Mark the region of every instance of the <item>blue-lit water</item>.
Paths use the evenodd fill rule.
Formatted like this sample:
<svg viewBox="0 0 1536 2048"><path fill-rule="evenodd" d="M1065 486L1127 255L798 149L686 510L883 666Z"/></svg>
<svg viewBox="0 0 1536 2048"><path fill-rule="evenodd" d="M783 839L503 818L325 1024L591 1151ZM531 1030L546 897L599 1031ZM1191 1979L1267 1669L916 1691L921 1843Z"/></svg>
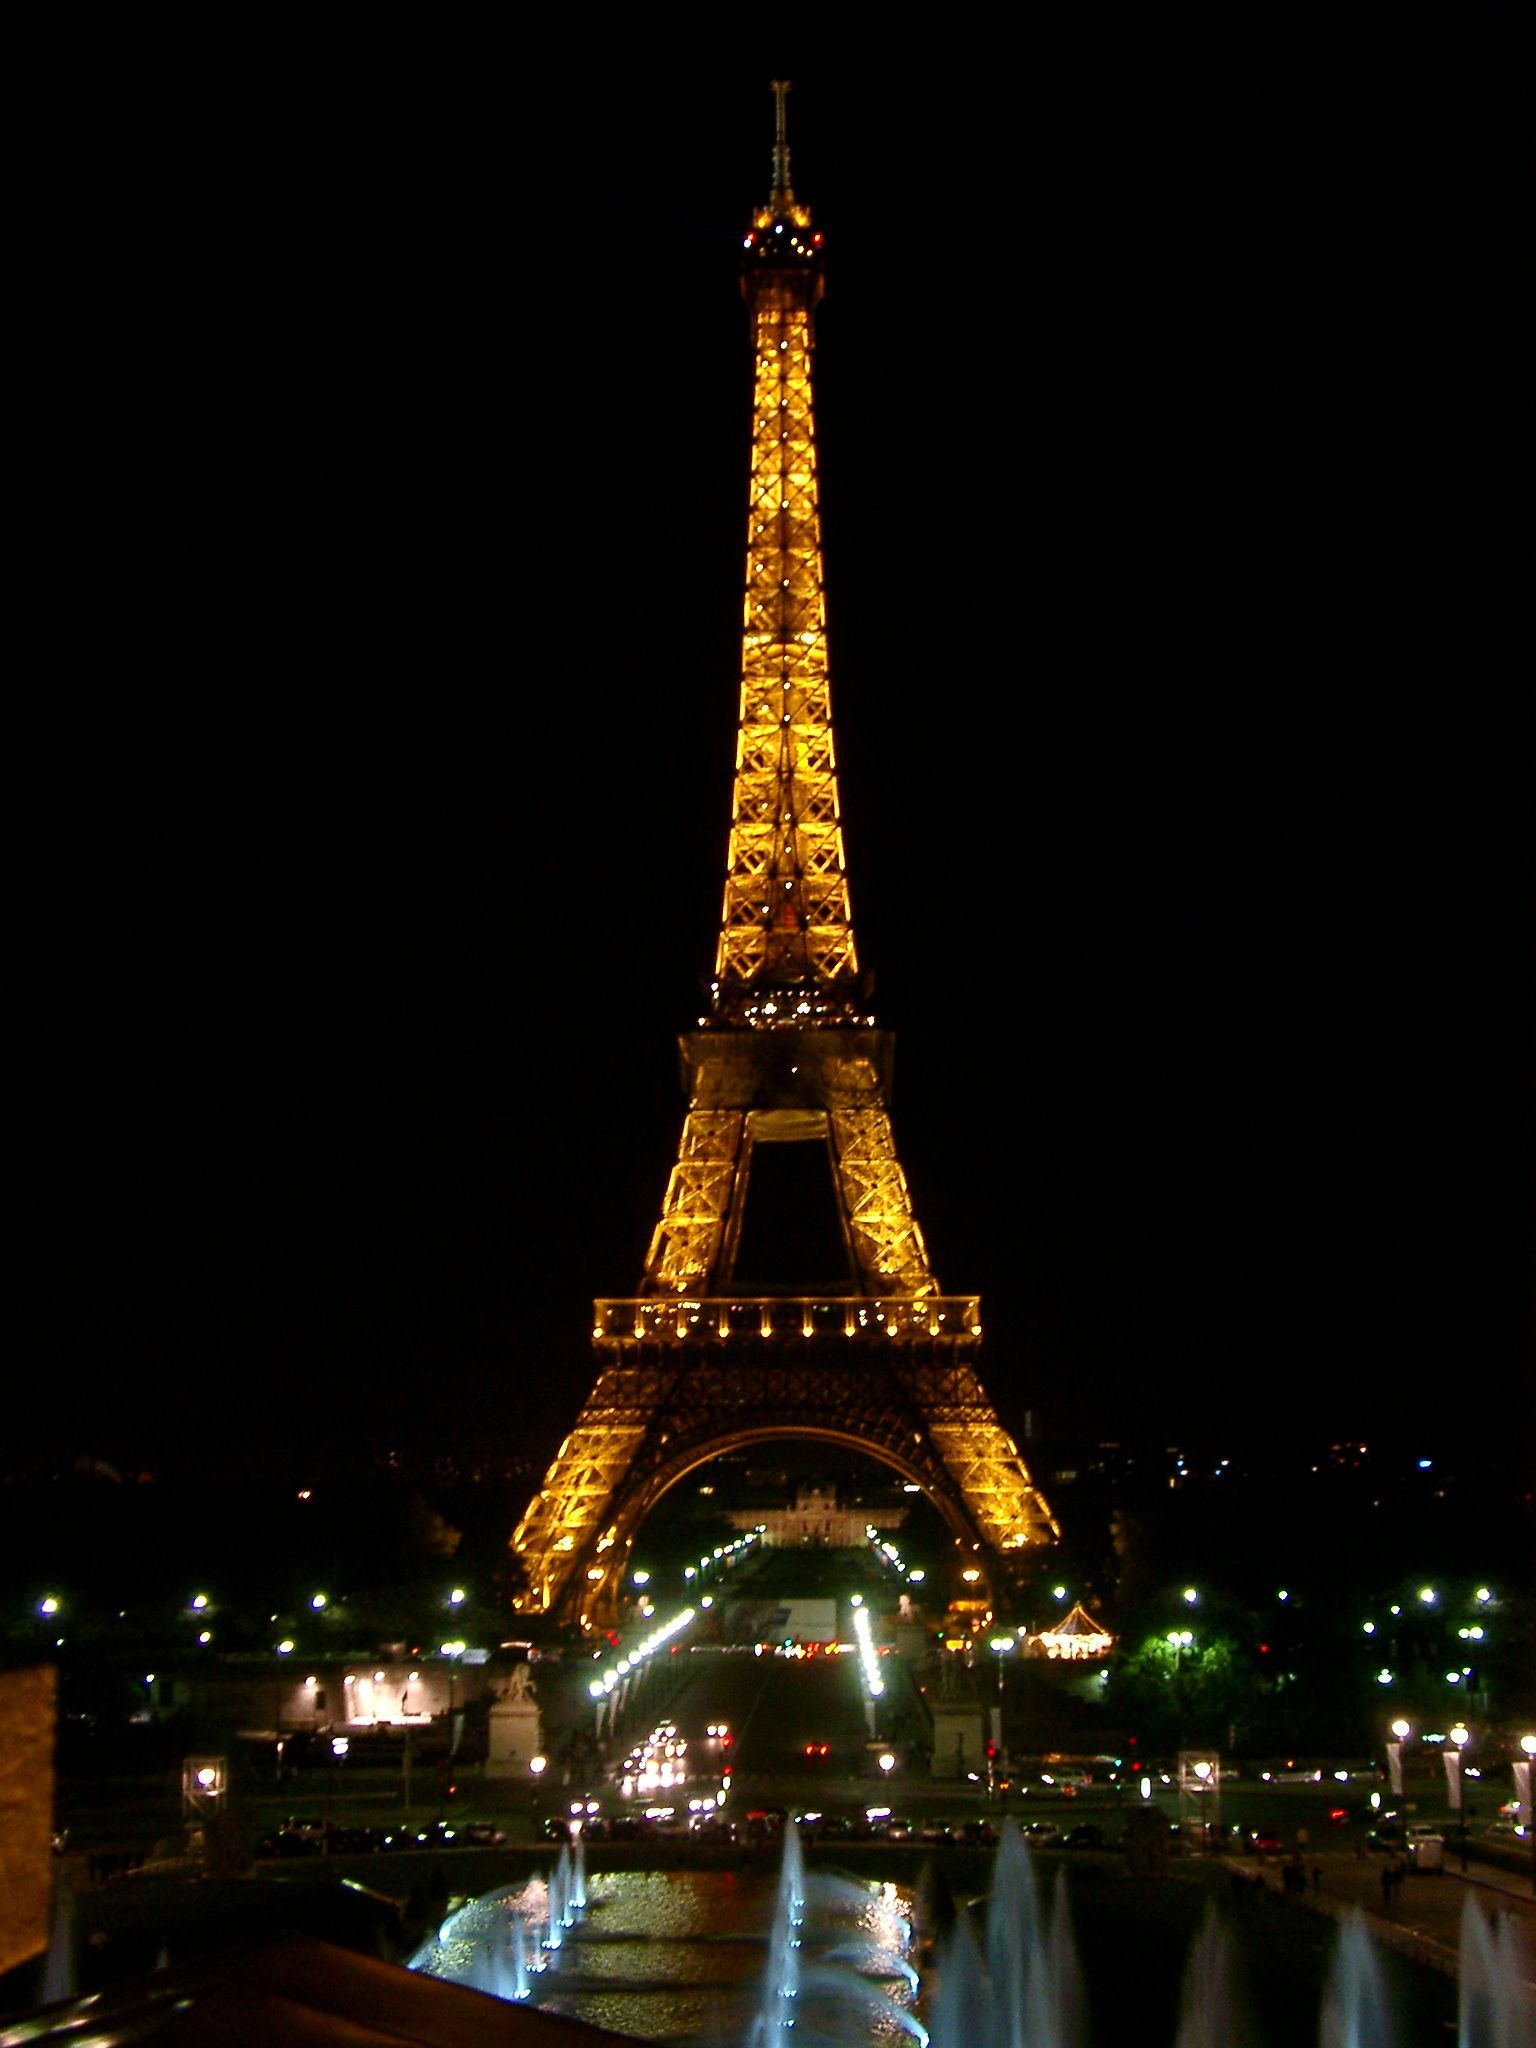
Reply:
<svg viewBox="0 0 1536 2048"><path fill-rule="evenodd" d="M1072 1898L1062 1868L1047 1882L1012 1822L1004 1824L985 1893L934 1920L920 1890L807 1867L797 1831L788 1830L778 1874L760 1869L605 1872L589 1881L580 1852L564 1849L546 1875L472 1901L454 1913L412 1959L410 1967L589 2022L636 2041L690 2044L690 2048L1090 2048L1113 2048L1106 2028L1094 2033ZM1263 2048L1277 2039L1273 2017L1253 2012L1232 1922L1209 1903L1179 1970L1176 2025L1166 2030L1120 1986L1126 2038L1142 2048ZM1318 1942L1326 1948L1318 2010L1282 2038L1300 2048L1409 2048L1410 2032L1393 2008L1382 1963L1363 1916L1352 1910L1335 1923L1317 1919ZM1469 1892L1462 1930L1455 2048L1536 2048L1518 1928L1512 1919L1486 1916Z"/></svg>

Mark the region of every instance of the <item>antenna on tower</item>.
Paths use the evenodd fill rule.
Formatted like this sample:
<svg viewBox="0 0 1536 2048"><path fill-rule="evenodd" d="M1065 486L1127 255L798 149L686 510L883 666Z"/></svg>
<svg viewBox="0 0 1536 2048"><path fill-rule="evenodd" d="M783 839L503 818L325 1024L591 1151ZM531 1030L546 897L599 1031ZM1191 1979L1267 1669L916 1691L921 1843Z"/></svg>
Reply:
<svg viewBox="0 0 1536 2048"><path fill-rule="evenodd" d="M778 208L794 202L790 176L790 153L787 138L786 99L791 83L788 79L771 81L776 102L775 135L771 204Z"/></svg>

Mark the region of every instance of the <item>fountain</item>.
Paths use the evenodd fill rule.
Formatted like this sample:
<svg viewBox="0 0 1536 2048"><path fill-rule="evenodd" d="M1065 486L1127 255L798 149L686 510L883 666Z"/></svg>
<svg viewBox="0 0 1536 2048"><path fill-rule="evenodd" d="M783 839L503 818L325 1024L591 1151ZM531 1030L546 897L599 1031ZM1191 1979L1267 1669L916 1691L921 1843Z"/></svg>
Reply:
<svg viewBox="0 0 1536 2048"><path fill-rule="evenodd" d="M1033 1862L1018 1827L1009 1820L1001 1829L986 1906L984 1943L978 1940L970 1912L960 1910L939 1950L931 2000L933 2048L1010 2048L1025 2041L1033 2048L1080 2048L1083 2040L1083 1990L1064 1872L1058 1874L1049 1916L1042 1913Z"/></svg>
<svg viewBox="0 0 1536 2048"><path fill-rule="evenodd" d="M530 1962L528 1933L522 1920L516 1913L507 1913L491 1926L483 1938L475 1942L466 1981L475 1988L505 2000L520 2002L529 1998L534 1965Z"/></svg>
<svg viewBox="0 0 1536 2048"><path fill-rule="evenodd" d="M471 1900L448 1917L431 1940L423 1945L411 1960L411 1966L466 1984L507 2001L526 2001L530 1996L534 1975L545 1967L541 1946L528 1921L530 1887L512 1887Z"/></svg>
<svg viewBox="0 0 1536 2048"><path fill-rule="evenodd" d="M710 2044L710 2048L867 2048L915 2042L944 2048L1111 2048L1120 2041L1185 2048L1414 2048L1449 2038L1454 1997L1460 1997L1454 2048L1536 2048L1519 1926L1509 1915L1488 1917L1469 1891L1461 1928L1459 1993L1437 1975L1427 2002L1403 1960L1380 1948L1358 1908L1328 1924L1296 1918L1212 1888L1220 1867L1199 1873L1207 1882L1144 1890L1111 1877L1085 1893L1062 1859L1048 1888L1016 1824L1003 1823L985 1896L958 1904L934 1868L919 1892L808 1866L798 1829L786 1827L776 1883L754 1870L605 1873L590 1890L581 1845L564 1845L547 1876L468 1903L411 1960L411 1967L606 2026L618 2038Z"/></svg>
<svg viewBox="0 0 1536 2048"><path fill-rule="evenodd" d="M1208 1908L1187 1962L1182 1982L1176 2048L1229 2048L1232 2043L1249 2037L1249 2029L1242 2023L1240 2002L1234 1980L1235 1963L1231 1940L1214 1909Z"/></svg>
<svg viewBox="0 0 1536 2048"><path fill-rule="evenodd" d="M753 2024L752 2041L761 2048L788 2035L796 2024L800 1974L800 1934L804 1909L804 1876L803 1849L798 1828L792 1823L785 1828L784 1850L763 1987L763 2001Z"/></svg>
<svg viewBox="0 0 1536 2048"><path fill-rule="evenodd" d="M1474 1894L1468 1893L1463 1910L1459 1986L1458 2048L1536 2048L1536 2015L1521 1989L1530 1977L1529 1962L1516 1921L1504 1915L1492 1928L1478 1908Z"/></svg>
<svg viewBox="0 0 1536 2048"><path fill-rule="evenodd" d="M547 1884L548 1901L544 1945L548 1950L557 1950L562 1946L566 1930L574 1924L576 1913L572 1852L568 1843L563 1843ZM584 1880L582 1890L584 1903Z"/></svg>
<svg viewBox="0 0 1536 2048"><path fill-rule="evenodd" d="M1340 1925L1324 1996L1320 2036L1321 2048L1392 2048L1398 2036L1388 2006L1380 1959L1371 1940L1363 1914L1356 1907L1347 1914Z"/></svg>
<svg viewBox="0 0 1536 2048"><path fill-rule="evenodd" d="M839 2048L853 2040L878 2040L901 2034L927 2044L928 2032L904 2001L917 1989L918 1977L904 1955L912 1933L909 1919L892 1909L892 1900L852 1880L806 1872L799 1829L791 1822L785 1829L783 1859L759 2007L748 2032L748 2048L769 2048L794 2034L797 2043L824 2041ZM897 1995L887 1988L893 1981L902 1987Z"/></svg>

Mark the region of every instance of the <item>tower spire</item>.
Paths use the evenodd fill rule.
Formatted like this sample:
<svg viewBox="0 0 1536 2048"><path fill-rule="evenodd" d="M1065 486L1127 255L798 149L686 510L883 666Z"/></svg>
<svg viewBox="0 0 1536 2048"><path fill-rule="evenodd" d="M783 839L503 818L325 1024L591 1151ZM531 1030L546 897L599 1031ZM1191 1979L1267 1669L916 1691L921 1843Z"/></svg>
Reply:
<svg viewBox="0 0 1536 2048"><path fill-rule="evenodd" d="M755 363L738 740L724 903L713 978L714 1017L722 1023L784 1024L792 1017L847 1022L858 990L858 964L845 868L831 716L812 386L813 316L822 291L822 237L791 190L784 101L790 82L777 80L773 188L768 205L756 210L744 242L741 285L752 320Z"/></svg>
<svg viewBox="0 0 1536 2048"><path fill-rule="evenodd" d="M785 211L795 203L790 173L790 153L787 137L786 98L791 85L790 80L776 80L771 82L776 104L772 183L770 204L777 211Z"/></svg>

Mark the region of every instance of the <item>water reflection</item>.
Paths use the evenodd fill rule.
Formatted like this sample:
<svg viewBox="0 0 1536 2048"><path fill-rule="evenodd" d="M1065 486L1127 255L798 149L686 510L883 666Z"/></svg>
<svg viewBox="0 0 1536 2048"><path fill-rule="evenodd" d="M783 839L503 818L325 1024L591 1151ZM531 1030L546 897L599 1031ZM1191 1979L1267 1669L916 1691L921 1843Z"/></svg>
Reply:
<svg viewBox="0 0 1536 2048"><path fill-rule="evenodd" d="M985 1895L957 1904L933 1866L919 1890L807 1867L799 1832L788 1826L777 1876L762 1868L601 1873L589 1881L581 1845L565 1845L546 1876L469 1902L412 1958L410 1967L598 2025L634 2040L699 2044L699 2048L882 2048L1089 2048L1088 2000L1065 1869L1046 1887L1015 1824L1002 1827ZM1135 2039L1151 2048L1237 2048L1269 2042L1268 2015L1246 2005L1234 1925L1209 1903L1187 1955L1166 1957L1180 1981L1176 2027L1164 2032L1139 2012ZM1513 1919L1487 1916L1469 1892L1461 1935L1459 2048L1536 2048L1519 1931ZM1327 1947L1319 2008L1306 2032L1318 2048L1407 2048L1414 2032L1392 2011L1382 1961L1363 1916L1352 1910L1331 1929L1317 1923Z"/></svg>

